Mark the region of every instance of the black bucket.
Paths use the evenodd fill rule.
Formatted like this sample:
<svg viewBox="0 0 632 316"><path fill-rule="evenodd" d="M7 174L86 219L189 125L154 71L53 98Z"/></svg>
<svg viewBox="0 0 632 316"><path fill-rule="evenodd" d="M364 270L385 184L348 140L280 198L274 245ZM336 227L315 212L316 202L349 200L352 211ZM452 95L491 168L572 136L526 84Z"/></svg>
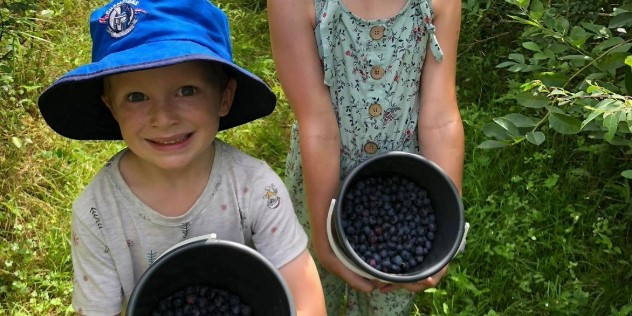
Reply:
<svg viewBox="0 0 632 316"><path fill-rule="evenodd" d="M242 302L249 305L252 311L252 315L264 315L295 316L296 312L291 293L283 278L275 267L262 255L249 247L235 242L215 239L215 235L211 234L190 239L178 244L171 248L158 258L143 274L134 289L127 307L126 316L144 316L151 315L152 311L159 302L187 286L203 284L210 287L225 289L239 296Z"/></svg>
<svg viewBox="0 0 632 316"><path fill-rule="evenodd" d="M332 202L327 225L329 241L331 246L338 257L348 268L367 278L379 280L389 283L409 283L428 278L437 273L447 265L457 253L465 233L465 220L463 203L457 189L452 181L438 165L422 156L405 152L395 151L378 155L365 161L352 170L342 183L338 199ZM419 265L405 273L386 273L372 267L367 263L354 251L346 237L342 225L342 212L344 205L344 197L357 181L372 177L395 175L407 178L426 190L434 210L436 229L432 247Z"/></svg>

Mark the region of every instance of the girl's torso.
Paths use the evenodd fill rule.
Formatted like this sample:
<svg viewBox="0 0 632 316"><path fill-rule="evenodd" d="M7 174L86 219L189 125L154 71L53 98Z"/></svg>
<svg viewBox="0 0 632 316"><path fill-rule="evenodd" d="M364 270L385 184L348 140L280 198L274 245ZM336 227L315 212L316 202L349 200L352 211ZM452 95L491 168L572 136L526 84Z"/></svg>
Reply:
<svg viewBox="0 0 632 316"><path fill-rule="evenodd" d="M358 0L315 0L315 34L324 72L324 83L329 86L331 98L338 121L341 139L341 171L343 176L359 163L379 153L396 150L418 152L417 127L419 108L419 89L422 67L429 43L435 58L441 60L442 54L437 44L432 23L432 10L428 0L415 0L375 1L365 2Z"/></svg>

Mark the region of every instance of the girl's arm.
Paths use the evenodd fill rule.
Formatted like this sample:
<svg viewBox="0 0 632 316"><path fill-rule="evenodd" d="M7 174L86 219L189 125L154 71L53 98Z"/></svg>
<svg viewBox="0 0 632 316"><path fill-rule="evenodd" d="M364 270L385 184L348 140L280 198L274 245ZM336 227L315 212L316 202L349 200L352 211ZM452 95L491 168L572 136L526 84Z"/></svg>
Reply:
<svg viewBox="0 0 632 316"><path fill-rule="evenodd" d="M315 13L312 0L269 0L267 4L270 29L272 50L278 76L285 94L299 124L299 135L305 191L312 232L311 238L318 258L325 269L337 275L355 288L366 292L373 289L370 282L349 270L337 259L329 245L326 235L326 218L331 200L337 195L340 180L340 139L337 121L330 98L327 86L323 84L323 72L317 49L313 26Z"/></svg>
<svg viewBox="0 0 632 316"><path fill-rule="evenodd" d="M462 176L464 157L464 132L456 97L456 60L461 18L461 0L436 0L432 2L435 14L433 22L436 28L436 35L440 46L444 54L443 61L437 62L432 54L430 47L428 47L421 78L420 89L421 96L419 118L419 131L420 154L438 164L453 181L460 194L462 194ZM434 276L416 283L402 284L395 286L388 286L381 289L384 293L396 288L405 288L411 291L415 292L436 286L440 281L447 271L447 266Z"/></svg>
<svg viewBox="0 0 632 316"><path fill-rule="evenodd" d="M421 97L419 117L419 128L420 154L438 164L450 177L461 194L462 192L462 176L464 157L464 132L456 97L456 62L461 16L461 0L438 0L433 2L435 16L433 24L436 28L436 35L440 46L444 53L443 62L436 62L429 49L424 63L421 81Z"/></svg>

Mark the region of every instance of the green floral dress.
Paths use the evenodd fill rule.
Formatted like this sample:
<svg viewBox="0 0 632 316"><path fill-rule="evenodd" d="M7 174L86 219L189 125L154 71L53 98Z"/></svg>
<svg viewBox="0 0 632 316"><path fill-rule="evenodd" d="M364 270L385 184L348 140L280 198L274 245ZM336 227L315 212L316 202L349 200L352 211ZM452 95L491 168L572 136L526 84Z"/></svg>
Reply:
<svg viewBox="0 0 632 316"><path fill-rule="evenodd" d="M417 134L419 106L419 89L422 66L429 47L435 59L441 62L443 55L434 34L435 28L432 24L433 11L428 0L409 0L404 8L395 16L387 19L367 20L359 18L349 11L340 0L315 0L316 12L316 26L314 30L324 71L324 83L328 86L340 129L341 145L341 180L359 163L379 153L397 150L418 153L419 149ZM377 291L369 294L359 293L346 286L345 282L326 272L319 266L320 272L327 303L328 315L339 315L341 307L349 315L410 315L414 295L404 290L381 294ZM286 167L286 184L294 203L297 214L308 234L311 230L305 203L300 153L298 141L298 126L295 122L292 129L291 144Z"/></svg>

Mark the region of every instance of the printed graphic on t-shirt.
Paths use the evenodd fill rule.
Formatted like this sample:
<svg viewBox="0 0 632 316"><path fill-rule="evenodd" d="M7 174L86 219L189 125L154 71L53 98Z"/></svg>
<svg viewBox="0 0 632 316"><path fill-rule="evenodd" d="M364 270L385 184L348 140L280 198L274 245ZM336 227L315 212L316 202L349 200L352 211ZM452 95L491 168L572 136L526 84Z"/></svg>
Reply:
<svg viewBox="0 0 632 316"><path fill-rule="evenodd" d="M267 199L267 207L271 209L276 209L280 205L281 199L278 195L278 189L273 185L275 184L271 184L271 185L265 188L265 193L263 197L265 199Z"/></svg>

